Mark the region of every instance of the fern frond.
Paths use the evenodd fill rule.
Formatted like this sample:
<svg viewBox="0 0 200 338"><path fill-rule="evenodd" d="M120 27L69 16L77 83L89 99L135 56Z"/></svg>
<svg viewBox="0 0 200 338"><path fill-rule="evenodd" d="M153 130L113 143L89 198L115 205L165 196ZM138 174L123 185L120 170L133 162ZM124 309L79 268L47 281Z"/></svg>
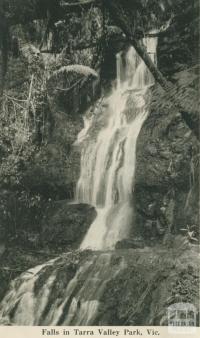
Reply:
<svg viewBox="0 0 200 338"><path fill-rule="evenodd" d="M87 76L91 75L95 77L99 77L98 76L97 72L93 69L87 66L80 65L76 64L78 65L72 65L64 66L53 72L52 76L55 76L59 74L68 73L73 72L87 77Z"/></svg>

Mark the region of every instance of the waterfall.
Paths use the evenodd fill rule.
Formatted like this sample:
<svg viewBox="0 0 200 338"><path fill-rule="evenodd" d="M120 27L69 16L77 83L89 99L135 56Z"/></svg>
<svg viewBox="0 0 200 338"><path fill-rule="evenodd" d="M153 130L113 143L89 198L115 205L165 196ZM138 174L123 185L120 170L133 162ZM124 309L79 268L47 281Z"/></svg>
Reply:
<svg viewBox="0 0 200 338"><path fill-rule="evenodd" d="M97 212L97 216L85 237L81 245L81 249L89 248L95 250L113 249L117 241L124 239L128 236L133 220L133 203L132 199L134 186L134 176L136 160L136 148L137 138L143 123L147 116L148 112L148 99L147 90L153 84L153 80L152 76L144 63L137 54L133 47L130 47L125 55L121 52L117 54L116 60L117 78L117 85L114 86L110 95L105 100L104 105L106 106L105 115L106 124L99 129L95 140L90 134L90 130L93 126L94 120L85 118L84 123L84 128L79 135L77 143L83 143L81 158L81 171L80 178L77 184L76 193L76 203L87 203L95 206ZM157 43L156 39L146 37L143 41L153 62L156 62L156 47Z"/></svg>
<svg viewBox="0 0 200 338"><path fill-rule="evenodd" d="M98 321L98 308L110 279L114 277L126 267L125 259L112 261L112 250L117 242L129 236L129 232L134 219L133 200L134 180L136 157L136 143L142 125L148 114L149 99L148 90L153 83L152 77L144 63L138 56L133 47L130 47L126 53L122 52L117 55L117 80L112 89L111 93L101 101L92 115L84 117L84 128L79 134L76 143L82 147L81 158L81 173L76 189L76 203L88 203L96 207L97 217L90 227L81 245L81 249L91 248L95 251L90 253L89 257L82 258L76 266L76 271L68 269L69 261L72 266L75 253L68 253L64 258L60 257L45 264L29 270L14 280L11 284L9 291L0 304L0 321L20 325L95 325ZM145 38L144 43L152 60L156 62L156 41L152 38ZM80 251L82 255L88 253Z"/></svg>

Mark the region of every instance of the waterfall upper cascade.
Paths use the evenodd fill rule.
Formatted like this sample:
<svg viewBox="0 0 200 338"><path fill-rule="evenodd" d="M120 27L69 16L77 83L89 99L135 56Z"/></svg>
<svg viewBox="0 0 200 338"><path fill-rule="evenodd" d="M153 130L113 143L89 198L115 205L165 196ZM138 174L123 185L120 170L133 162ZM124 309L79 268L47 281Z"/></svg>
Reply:
<svg viewBox="0 0 200 338"><path fill-rule="evenodd" d="M137 138L143 123L148 113L148 89L153 83L152 77L144 63L139 57L132 47L125 53L118 53L117 58L117 83L113 88L111 94L104 99L100 108L105 107L100 125L93 136L90 129L95 129L95 115L89 118L85 117L85 127L78 136L77 143L82 144L81 167L81 175L77 184L76 199L78 203L88 203L94 205L97 210L97 217L90 227L81 245L81 249L90 248L101 251L114 248L116 242L128 236L133 220L133 203L132 199L134 183L134 175L136 156L136 146ZM98 321L98 308L110 279L118 275L126 266L124 259L112 262L112 252L90 252L88 257L85 252L81 252L85 258L76 263L72 264L74 253L70 253L42 265L29 270L13 281L9 291L0 304L0 321L4 323L8 322L17 325L95 325ZM156 62L156 45L157 41L151 38L145 38L144 43L153 61Z"/></svg>
<svg viewBox="0 0 200 338"><path fill-rule="evenodd" d="M96 138L90 136L90 131L93 127L93 118L85 118L84 121L85 126L78 137L77 143L83 143L81 159L81 172L76 191L76 201L79 203L86 203L91 204L96 207L97 212L97 216L85 237L81 245L82 249L90 248L96 250L113 249L117 241L127 237L133 222L133 203L132 198L134 186L134 176L136 157L136 142L142 125L148 114L148 99L147 90L153 84L153 80L152 76L144 63L131 46L126 54L121 53L117 54L116 62L117 72L117 84L113 87L111 95L105 99L103 104L107 107L104 112L104 125L97 132ZM143 41L153 62L156 62L156 50L157 40L152 38L145 38Z"/></svg>

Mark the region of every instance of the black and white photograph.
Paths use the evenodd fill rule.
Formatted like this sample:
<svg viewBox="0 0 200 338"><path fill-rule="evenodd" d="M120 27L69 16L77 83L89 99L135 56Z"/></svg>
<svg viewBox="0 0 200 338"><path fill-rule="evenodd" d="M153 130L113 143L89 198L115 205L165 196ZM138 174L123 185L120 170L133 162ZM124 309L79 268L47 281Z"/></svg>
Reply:
<svg viewBox="0 0 200 338"><path fill-rule="evenodd" d="M18 327L18 335L9 338L20 337L20 327L40 327L41 337L148 337L165 336L153 328L165 328L169 338L193 336L199 328L200 296L199 200L200 126L199 122L200 36L200 23L199 0L0 0L0 329Z"/></svg>

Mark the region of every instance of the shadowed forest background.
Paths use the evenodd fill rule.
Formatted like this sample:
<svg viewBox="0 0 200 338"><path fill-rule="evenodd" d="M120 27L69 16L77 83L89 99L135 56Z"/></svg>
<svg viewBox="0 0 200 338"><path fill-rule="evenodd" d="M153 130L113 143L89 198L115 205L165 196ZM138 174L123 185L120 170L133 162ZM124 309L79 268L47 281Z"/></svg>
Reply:
<svg viewBox="0 0 200 338"><path fill-rule="evenodd" d="M80 174L80 150L73 145L83 126L83 115L89 108L89 114L95 114L95 109L109 92L116 79L116 54L132 45L148 67L155 78L149 115L143 125L137 141L135 178L133 199L134 207L134 224L129 238L117 243L112 259L113 275L122 255L128 265L127 271L110 281L107 286L98 319L95 324L114 325L165 324L164 308L176 301L191 302L199 307L198 281L199 220L198 215L199 193L199 40L199 2L195 0L109 0L105 1L91 0L0 0L0 216L0 301L5 294L11 281L29 268L61 255L57 268L63 280L58 283L54 298L58 297L60 290L66 286L65 272L73 276L84 258L93 254L89 251L80 252L78 248L96 215L95 207L85 204L68 204L74 200L76 184ZM153 64L140 39L154 35L158 37L157 65ZM96 115L94 129L90 132L96 134L102 120ZM63 258L62 254L67 252L68 256ZM133 312L130 307L137 304ZM130 111L132 105L130 96Z"/></svg>

